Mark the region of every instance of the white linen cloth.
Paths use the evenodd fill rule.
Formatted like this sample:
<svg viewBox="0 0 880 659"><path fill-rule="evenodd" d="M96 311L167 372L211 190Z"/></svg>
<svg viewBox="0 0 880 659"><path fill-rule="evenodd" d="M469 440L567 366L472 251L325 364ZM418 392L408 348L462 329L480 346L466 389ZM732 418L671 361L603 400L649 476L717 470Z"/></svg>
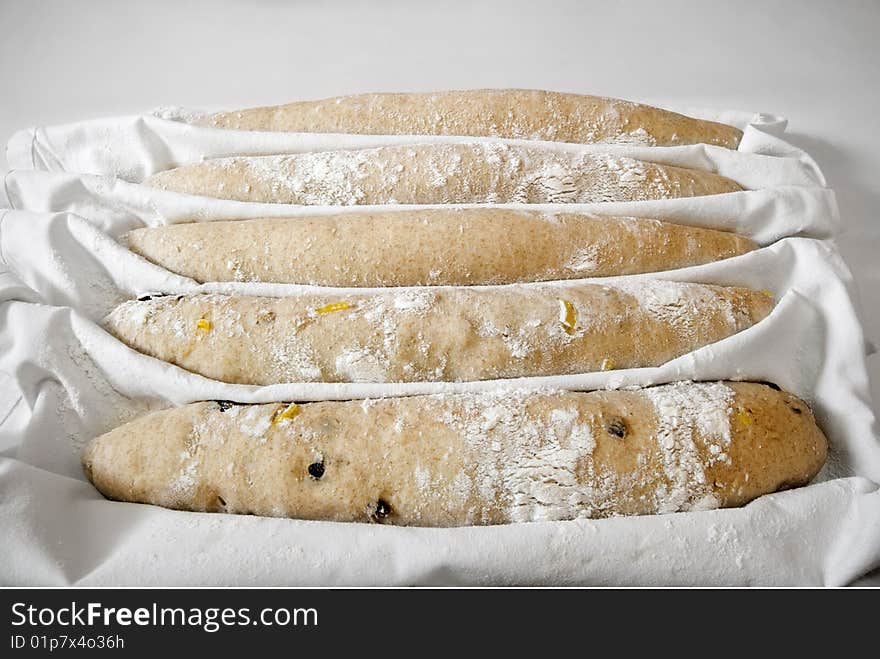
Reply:
<svg viewBox="0 0 880 659"><path fill-rule="evenodd" d="M662 148L552 146L556 148L608 151L723 173L750 189L744 192L691 199L538 207L649 216L743 232L760 242L762 249L727 261L651 275L633 276L745 286L772 291L778 304L771 315L753 328L658 367L511 381L456 383L296 383L266 387L221 384L135 352L102 330L98 322L114 305L139 293L217 291L287 296L313 287L248 283L200 284L147 262L113 240L130 228L183 221L297 215L360 210L364 207L322 208L223 201L154 190L138 183L152 172L207 157L433 140L425 137L268 134L207 129L152 115L21 131L10 143L4 189L11 211L0 211L0 254L8 271L0 276L0 370L10 376L20 396L0 424L0 515L7 559L0 568L1 583L310 585L393 584L846 584L880 564L880 448L870 405L864 361L865 345L851 293L851 278L832 241L839 223L834 197L812 159L780 138L784 120L740 113L702 113L746 128L739 151L703 146ZM144 411L208 398L251 402L358 398L485 388L552 386L586 389L650 384L683 379L729 379L770 380L807 400L832 443L829 462L814 485L761 498L745 508L647 517L522 524L489 528L423 529L187 513L104 500L82 477L78 454L85 441ZM321 288L331 296L347 290Z"/></svg>

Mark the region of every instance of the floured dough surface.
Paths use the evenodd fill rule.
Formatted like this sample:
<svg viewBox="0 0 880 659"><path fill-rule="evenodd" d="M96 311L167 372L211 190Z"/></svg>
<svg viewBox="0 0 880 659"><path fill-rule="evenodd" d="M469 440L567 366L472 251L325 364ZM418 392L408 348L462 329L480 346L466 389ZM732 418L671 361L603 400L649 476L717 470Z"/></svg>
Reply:
<svg viewBox="0 0 880 659"><path fill-rule="evenodd" d="M284 297L207 295L167 296L121 304L104 321L105 328L134 349L213 379L231 383L264 385L291 382L376 382L461 381L577 373L611 369L655 366L750 327L770 313L774 303L767 294L748 289L653 280L607 284L539 285L407 289L340 296L306 294Z"/></svg>
<svg viewBox="0 0 880 659"><path fill-rule="evenodd" d="M111 498L188 510L240 513L296 518L428 526L454 526L676 512L742 505L762 494L807 483L825 461L826 441L807 406L795 397L760 383L677 383L635 391L566 392L500 391L492 393L425 396L359 401L256 405L204 402L150 414L99 437L88 446L83 457L85 472L98 489Z"/></svg>
<svg viewBox="0 0 880 659"><path fill-rule="evenodd" d="M579 203L620 202L678 198L742 191L738 183L713 173L641 161L626 157L563 151L544 147L478 142L425 144L267 156L220 158L159 172L146 179L146 185L177 192L229 200L306 205L442 204L495 203Z"/></svg>
<svg viewBox="0 0 880 659"><path fill-rule="evenodd" d="M501 284L655 272L696 265L740 255L757 247L749 238L731 233L674 224L651 219L484 208L369 211L323 216L194 223L136 229L121 237L124 245L154 263L201 282L222 281L280 282L345 287Z"/></svg>
<svg viewBox="0 0 880 659"><path fill-rule="evenodd" d="M741 131L732 126L698 119L649 106L611 98L535 90L503 89L454 91L427 93L372 93L217 113L195 119L195 123L220 128L242 130L335 133L454 135L568 142L664 146L704 143L736 149L742 136Z"/></svg>

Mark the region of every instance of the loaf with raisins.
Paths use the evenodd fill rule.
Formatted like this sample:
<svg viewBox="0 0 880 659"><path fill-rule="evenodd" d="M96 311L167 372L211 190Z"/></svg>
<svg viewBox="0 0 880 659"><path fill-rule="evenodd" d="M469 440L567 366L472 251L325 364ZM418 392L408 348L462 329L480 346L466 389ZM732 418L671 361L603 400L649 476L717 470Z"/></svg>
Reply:
<svg viewBox="0 0 880 659"><path fill-rule="evenodd" d="M509 391L299 404L236 405L228 402L201 402L147 415L100 436L86 447L82 461L88 477L106 497L185 510L238 513L307 519L442 527L661 513L740 506L761 495L810 482L826 458L826 440L806 403L776 387L753 383L675 383L637 390L591 392Z"/></svg>
<svg viewBox="0 0 880 659"><path fill-rule="evenodd" d="M747 289L648 279L640 281L618 280L612 284L579 283L569 285L517 284L495 287L416 288L341 295L306 293L277 297L206 294L162 297L122 303L103 321L106 329L132 348L204 376L229 383L264 385L292 382L385 382L460 381L570 374L612 369L655 366L751 327L769 314L774 304L768 293Z"/></svg>

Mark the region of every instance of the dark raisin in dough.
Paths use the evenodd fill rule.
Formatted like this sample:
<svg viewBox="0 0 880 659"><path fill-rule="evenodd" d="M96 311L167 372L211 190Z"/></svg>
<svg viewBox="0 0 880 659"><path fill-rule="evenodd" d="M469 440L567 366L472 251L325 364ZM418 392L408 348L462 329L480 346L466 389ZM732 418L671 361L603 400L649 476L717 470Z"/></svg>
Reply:
<svg viewBox="0 0 880 659"><path fill-rule="evenodd" d="M217 402L220 412L224 412L231 408L236 404L231 401L225 400L218 400Z"/></svg>
<svg viewBox="0 0 880 659"><path fill-rule="evenodd" d="M316 479L320 479L324 475L325 469L323 461L310 464L307 469L310 476Z"/></svg>
<svg viewBox="0 0 880 659"><path fill-rule="evenodd" d="M618 418L613 420L607 427L607 432L612 435L620 439L625 438L627 431L627 427L624 421Z"/></svg>
<svg viewBox="0 0 880 659"><path fill-rule="evenodd" d="M378 499L375 511L373 515L374 519L380 520L388 517L391 513L391 508L390 504L383 499Z"/></svg>

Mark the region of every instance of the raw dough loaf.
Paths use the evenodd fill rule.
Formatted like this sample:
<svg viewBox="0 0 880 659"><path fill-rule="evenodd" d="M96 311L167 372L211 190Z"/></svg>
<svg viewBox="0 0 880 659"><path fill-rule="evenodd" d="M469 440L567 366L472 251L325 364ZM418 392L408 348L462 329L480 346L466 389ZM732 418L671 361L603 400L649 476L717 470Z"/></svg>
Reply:
<svg viewBox="0 0 880 659"><path fill-rule="evenodd" d="M616 99L545 91L508 89L504 90L475 90L428 93L398 93L364 94L212 114L196 119L196 123L225 129L327 133L456 135L587 143L625 144L664 146L704 143L736 149L742 136L741 131L728 125L693 118L653 107Z"/></svg>
<svg viewBox="0 0 880 659"><path fill-rule="evenodd" d="M122 236L121 242L135 253L171 271L202 282L219 281L279 282L344 287L371 287L433 285L483 285L621 275L660 271L697 265L743 254L757 247L753 241L736 234L647 219L483 208L461 208L362 212L325 216L194 223L136 229Z"/></svg>
<svg viewBox="0 0 880 659"><path fill-rule="evenodd" d="M321 520L376 522L425 526L454 526L672 512L742 505L762 494L807 483L818 472L826 457L826 440L807 405L793 396L760 383L680 383L633 391L561 392L508 392L408 397L358 401L255 405L202 402L141 417L90 442L82 459L88 477L106 497L188 510L239 513Z"/></svg>
<svg viewBox="0 0 880 659"><path fill-rule="evenodd" d="M123 303L104 320L108 331L136 350L222 382L261 385L305 381L350 382L460 381L578 373L605 369L655 366L754 325L768 314L774 304L768 294L747 289L650 280L641 282L561 286L516 284L500 287L423 288L345 295L309 294L281 297L208 295L170 296Z"/></svg>
<svg viewBox="0 0 880 659"><path fill-rule="evenodd" d="M212 159L156 173L144 182L164 190L230 200L308 205L343 205L485 203L575 203L620 202L702 196L743 190L736 182L709 172L663 165L610 155L561 151L539 146L510 146L501 143L470 143L424 144L267 156Z"/></svg>

